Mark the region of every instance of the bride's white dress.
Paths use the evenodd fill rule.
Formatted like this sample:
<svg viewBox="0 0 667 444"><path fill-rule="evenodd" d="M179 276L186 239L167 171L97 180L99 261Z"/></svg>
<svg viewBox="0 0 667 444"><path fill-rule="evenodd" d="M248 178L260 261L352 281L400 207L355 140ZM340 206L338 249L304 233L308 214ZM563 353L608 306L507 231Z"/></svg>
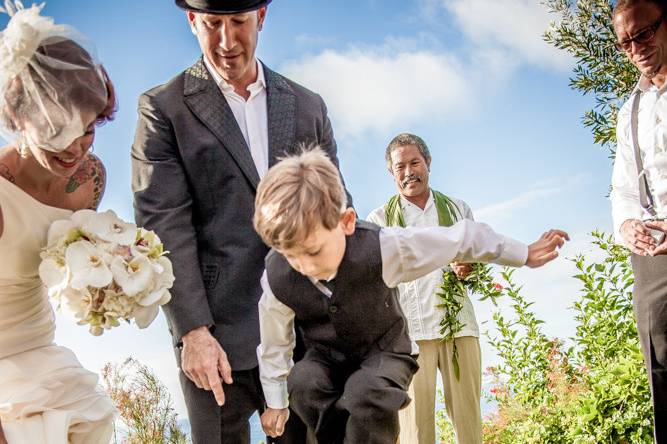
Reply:
<svg viewBox="0 0 667 444"><path fill-rule="evenodd" d="M110 400L98 386L98 376L84 369L70 350L54 344L54 314L38 274L41 249L45 246L48 228L52 221L69 217L71 211L44 205L7 180L0 178L0 205L4 227L0 240L0 419L9 444L108 444L112 436L115 410Z"/></svg>

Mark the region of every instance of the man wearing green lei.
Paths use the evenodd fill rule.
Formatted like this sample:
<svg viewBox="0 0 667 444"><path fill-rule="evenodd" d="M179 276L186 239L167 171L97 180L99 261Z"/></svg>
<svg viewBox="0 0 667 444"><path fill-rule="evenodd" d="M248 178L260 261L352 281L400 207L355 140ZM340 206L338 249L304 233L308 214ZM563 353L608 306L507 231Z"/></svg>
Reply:
<svg viewBox="0 0 667 444"><path fill-rule="evenodd" d="M419 370L414 377L408 392L413 401L399 413L401 443L413 443L418 436L418 444L433 444L435 440L435 403L437 370L441 372L447 413L455 428L458 443L482 443L482 430L480 406L481 384L481 355L479 341L479 331L470 299L465 294L458 304L458 314L454 323L455 334L444 334L454 338L444 341L441 324L445 316L438 293L443 282L443 272L448 270L437 270L412 282L399 285L400 303L406 317L411 338L419 345ZM472 212L465 202L447 196L429 187L429 177L431 157L427 146L420 137L410 134L399 134L388 145L385 156L388 168L394 179L399 193L369 215L368 220L381 226L450 226L462 219L473 219ZM451 267L459 279L465 278L472 269L472 265L452 263Z"/></svg>

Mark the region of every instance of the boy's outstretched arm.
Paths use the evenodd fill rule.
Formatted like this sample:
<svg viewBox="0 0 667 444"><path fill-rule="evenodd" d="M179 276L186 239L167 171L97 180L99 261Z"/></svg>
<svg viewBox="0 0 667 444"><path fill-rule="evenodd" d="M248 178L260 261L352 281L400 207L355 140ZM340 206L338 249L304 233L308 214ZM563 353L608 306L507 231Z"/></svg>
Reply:
<svg viewBox="0 0 667 444"><path fill-rule="evenodd" d="M540 266L557 257L556 248L562 245L568 237L566 233L560 230L552 230L546 233L537 241L529 246L494 231L486 224L465 220L450 227L433 227L383 228L380 233L380 242L383 264L383 280L390 287L395 287L398 283L411 281L454 262L470 263L475 262L494 263L506 266L520 267L526 265L532 267Z"/></svg>
<svg viewBox="0 0 667 444"><path fill-rule="evenodd" d="M528 246L528 257L525 265L531 268L537 268L558 257L558 253L557 249L563 247L565 240L570 240L568 234L562 230L552 229L545 233L536 241Z"/></svg>

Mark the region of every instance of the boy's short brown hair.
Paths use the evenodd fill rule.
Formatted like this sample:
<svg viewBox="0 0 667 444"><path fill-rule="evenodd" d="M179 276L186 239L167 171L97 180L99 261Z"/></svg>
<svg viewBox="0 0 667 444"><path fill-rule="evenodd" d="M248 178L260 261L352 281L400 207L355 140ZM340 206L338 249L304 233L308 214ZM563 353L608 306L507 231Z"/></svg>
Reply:
<svg viewBox="0 0 667 444"><path fill-rule="evenodd" d="M289 250L305 240L321 224L326 230L332 230L338 225L341 215L347 204L346 194L338 170L321 148L316 146L304 149L300 154L284 158L270 169L259 184L255 202L254 228L267 245L282 250Z"/></svg>

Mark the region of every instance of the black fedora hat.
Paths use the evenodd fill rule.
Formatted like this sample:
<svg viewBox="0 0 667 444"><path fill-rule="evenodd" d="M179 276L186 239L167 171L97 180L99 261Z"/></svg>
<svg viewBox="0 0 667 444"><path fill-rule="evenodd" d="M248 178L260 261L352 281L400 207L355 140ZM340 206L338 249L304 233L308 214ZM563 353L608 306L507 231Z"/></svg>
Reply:
<svg viewBox="0 0 667 444"><path fill-rule="evenodd" d="M176 5L184 9L199 12L218 14L233 14L251 11L267 5L272 1L270 0L175 0Z"/></svg>

